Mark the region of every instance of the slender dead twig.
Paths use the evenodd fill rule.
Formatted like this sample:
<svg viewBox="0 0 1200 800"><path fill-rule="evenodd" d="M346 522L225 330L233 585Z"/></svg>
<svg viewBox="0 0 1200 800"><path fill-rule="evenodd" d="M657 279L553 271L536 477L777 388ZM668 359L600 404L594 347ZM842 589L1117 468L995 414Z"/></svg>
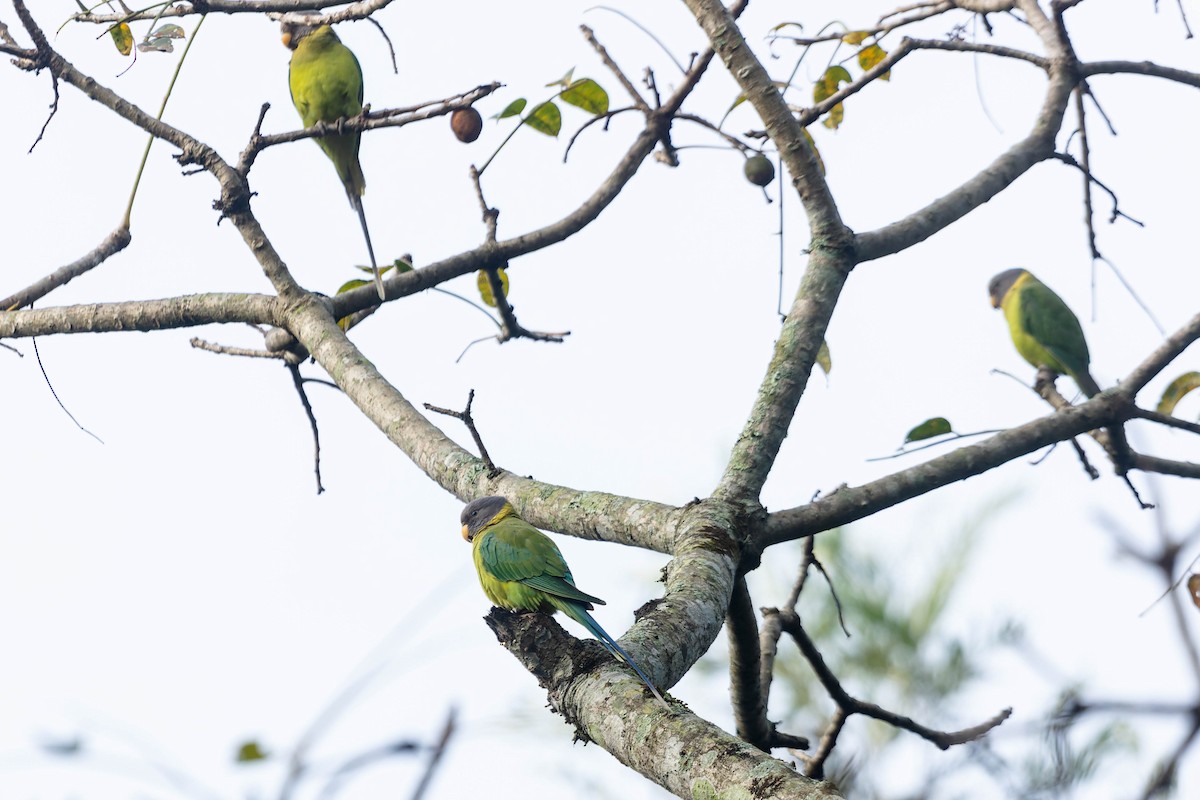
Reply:
<svg viewBox="0 0 1200 800"><path fill-rule="evenodd" d="M426 409L433 412L453 417L463 422L467 427L479 451L481 459L489 470L488 475L489 479L494 479L503 471L496 466L489 455L476 426L471 411L475 393L471 388L466 406L462 412L435 406L428 403L423 404Z"/></svg>
<svg viewBox="0 0 1200 800"><path fill-rule="evenodd" d="M780 611L780 618L783 629L791 635L817 675L818 679L834 701L847 715L860 714L876 719L915 734L929 741L942 750L977 739L1004 722L1011 714L1011 709L1004 709L992 718L970 727L957 731L938 731L922 725L909 718L852 697L841 685L800 623L799 617L794 612Z"/></svg>
<svg viewBox="0 0 1200 800"><path fill-rule="evenodd" d="M452 706L449 711L440 736L432 751L428 761L419 781L414 789L411 800L420 800L424 795L456 729L457 710Z"/></svg>
<svg viewBox="0 0 1200 800"><path fill-rule="evenodd" d="M299 398L307 416L312 432L314 447L314 470L318 495L322 494L325 490L322 483L320 468L320 449L319 430L315 415L303 385L304 382L300 374L298 365L287 363L286 366L290 373Z"/></svg>
<svg viewBox="0 0 1200 800"><path fill-rule="evenodd" d="M271 351L237 347L217 344L194 336L189 342L192 347L203 351L234 356L252 358L276 359L283 360L286 354L282 351Z"/></svg>

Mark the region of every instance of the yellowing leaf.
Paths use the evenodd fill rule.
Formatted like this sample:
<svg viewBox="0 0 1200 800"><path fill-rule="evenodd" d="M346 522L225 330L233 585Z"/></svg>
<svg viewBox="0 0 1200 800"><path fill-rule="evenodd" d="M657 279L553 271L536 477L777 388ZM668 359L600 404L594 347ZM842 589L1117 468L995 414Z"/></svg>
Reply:
<svg viewBox="0 0 1200 800"><path fill-rule="evenodd" d="M253 740L249 740L242 743L237 750L235 757L236 763L249 763L264 760L268 758L268 754L258 741Z"/></svg>
<svg viewBox="0 0 1200 800"><path fill-rule="evenodd" d="M1191 574L1187 580L1187 587L1194 605L1200 608L1200 574Z"/></svg>
<svg viewBox="0 0 1200 800"><path fill-rule="evenodd" d="M836 130L842 122L844 117L844 107L842 103L838 103L831 109L828 114L822 122L824 126L832 130Z"/></svg>
<svg viewBox="0 0 1200 800"><path fill-rule="evenodd" d="M1157 406L1157 411L1162 414L1172 415L1177 404L1186 394L1195 389L1200 388L1200 372L1192 371L1179 376L1166 388Z"/></svg>
<svg viewBox="0 0 1200 800"><path fill-rule="evenodd" d="M491 307L497 307L496 299L493 293L490 281L486 270L479 270L477 274L477 286L482 299L485 304ZM502 288L503 296L507 297L509 290L509 281L505 268L498 268L497 272Z"/></svg>
<svg viewBox="0 0 1200 800"><path fill-rule="evenodd" d="M864 71L870 70L886 58L887 52L875 43L861 49L857 55L857 59L860 66ZM880 79L886 81L890 79L890 69L881 75Z"/></svg>
<svg viewBox="0 0 1200 800"><path fill-rule="evenodd" d="M813 154L818 166L819 170L822 175L826 174L825 166L822 158L813 138L807 128L803 128L803 133L808 144L812 150Z"/></svg>
<svg viewBox="0 0 1200 800"><path fill-rule="evenodd" d="M853 80L846 68L835 65L828 68L814 86L813 94L815 102L819 104L837 92L842 83L849 83ZM844 108L840 102L830 110L823 124L830 129L835 129L841 124L844 114Z"/></svg>
<svg viewBox="0 0 1200 800"><path fill-rule="evenodd" d="M556 137L561 129L561 113L556 105L548 101L538 106L524 119L524 123L536 130L550 136Z"/></svg>
<svg viewBox="0 0 1200 800"><path fill-rule="evenodd" d="M561 99L567 103L583 109L594 115L598 116L607 113L609 106L609 98L606 91L595 81L589 78L584 78L571 83L560 95Z"/></svg>
<svg viewBox="0 0 1200 800"><path fill-rule="evenodd" d="M871 34L866 31L852 31L845 34L841 37L843 42L849 45L857 45L862 43Z"/></svg>
<svg viewBox="0 0 1200 800"><path fill-rule="evenodd" d="M110 29L110 33L116 47L122 56L128 56L132 52L133 44L133 36L128 24L122 22Z"/></svg>
<svg viewBox="0 0 1200 800"><path fill-rule="evenodd" d="M952 432L952 426L945 417L936 417L927 420L910 430L906 435L904 440L905 444L927 439Z"/></svg>
<svg viewBox="0 0 1200 800"><path fill-rule="evenodd" d="M828 68L814 86L814 101L819 103L838 91L840 84L853 82L849 72L843 67L839 65L833 65Z"/></svg>
<svg viewBox="0 0 1200 800"><path fill-rule="evenodd" d="M574 66L563 75L563 77L553 82L546 84L547 87L554 87L559 86L566 87L570 85L573 77Z"/></svg>
<svg viewBox="0 0 1200 800"><path fill-rule="evenodd" d="M832 365L830 350L826 341L823 339L817 355L816 363L823 371L827 376L831 373Z"/></svg>
<svg viewBox="0 0 1200 800"><path fill-rule="evenodd" d="M524 110L527 102L525 98L519 98L509 103L501 112L491 117L498 120L518 115Z"/></svg>

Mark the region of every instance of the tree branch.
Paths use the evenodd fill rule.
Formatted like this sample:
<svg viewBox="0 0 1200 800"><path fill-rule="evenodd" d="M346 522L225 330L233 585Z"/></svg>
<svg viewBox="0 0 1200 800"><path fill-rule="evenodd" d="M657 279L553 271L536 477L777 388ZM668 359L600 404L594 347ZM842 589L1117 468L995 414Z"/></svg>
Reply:
<svg viewBox="0 0 1200 800"><path fill-rule="evenodd" d="M840 797L832 787L800 776L795 770L682 708L666 713L630 671L604 655L598 644L576 642L543 614L515 614L494 608L486 620L502 643L549 689L553 704L575 728L577 738L598 743L626 765L680 797L768 797L779 800Z"/></svg>
<svg viewBox="0 0 1200 800"><path fill-rule="evenodd" d="M1033 14L1042 18L1034 27L1041 36L1049 54L1049 81L1041 110L1030 133L980 172L947 194L900 220L873 231L858 234L856 238L857 251L860 262L873 260L902 251L930 237L990 200L1036 164L1053 156L1054 144L1076 77L1073 63L1060 57L1062 48L1053 37L1053 31L1032 0L1027 0L1022 7L1031 5Z"/></svg>
<svg viewBox="0 0 1200 800"><path fill-rule="evenodd" d="M752 601L743 575L735 581L726 621L730 652L730 692L737 733L739 737L765 752L769 752L772 727L767 719L765 702L760 681L760 637Z"/></svg>
<svg viewBox="0 0 1200 800"><path fill-rule="evenodd" d="M938 488L988 471L1019 457L1093 429L1115 424L1133 416L1131 400L1122 390L1103 393L1085 403L1038 419L995 435L980 443L964 447L915 466L854 488L843 488L803 506L770 514L762 533L762 547L819 533L862 518Z"/></svg>
<svg viewBox="0 0 1200 800"><path fill-rule="evenodd" d="M831 316L847 276L854 265L853 234L843 223L802 129L767 72L740 33L732 17L718 0L684 0L743 92L758 113L790 174L806 212L811 233L809 264L796 297L787 316L767 372L714 496L721 499L753 506L772 467L805 388Z"/></svg>
<svg viewBox="0 0 1200 800"><path fill-rule="evenodd" d="M130 230L123 225L115 229L93 250L76 260L59 268L27 287L0 301L0 309L11 311L30 305L56 288L89 271L128 246L131 240Z"/></svg>

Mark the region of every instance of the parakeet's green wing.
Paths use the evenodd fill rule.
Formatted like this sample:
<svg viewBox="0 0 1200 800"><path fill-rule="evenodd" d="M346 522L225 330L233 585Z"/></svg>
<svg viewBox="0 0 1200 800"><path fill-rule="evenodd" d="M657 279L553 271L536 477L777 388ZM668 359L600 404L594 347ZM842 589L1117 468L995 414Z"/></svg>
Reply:
<svg viewBox="0 0 1200 800"><path fill-rule="evenodd" d="M295 51L289 67L289 87L292 98L305 127L310 127L321 121L328 122L357 115L362 111L363 81L361 68L353 52L342 44L329 27L322 27L303 39ZM355 132L318 138L316 142L332 161L351 199L362 196L365 185L358 159L360 135Z"/></svg>
<svg viewBox="0 0 1200 800"><path fill-rule="evenodd" d="M505 581L517 581L555 596L584 603L604 604L602 600L577 589L573 584L570 572L560 552L549 538L519 518L509 517L483 529L479 552L485 568L498 579Z"/></svg>
<svg viewBox="0 0 1200 800"><path fill-rule="evenodd" d="M1073 376L1087 374L1090 357L1085 338L1077 317L1057 294L1036 279L1025 286L1020 287L1019 308L1022 327L1065 368L1066 372Z"/></svg>

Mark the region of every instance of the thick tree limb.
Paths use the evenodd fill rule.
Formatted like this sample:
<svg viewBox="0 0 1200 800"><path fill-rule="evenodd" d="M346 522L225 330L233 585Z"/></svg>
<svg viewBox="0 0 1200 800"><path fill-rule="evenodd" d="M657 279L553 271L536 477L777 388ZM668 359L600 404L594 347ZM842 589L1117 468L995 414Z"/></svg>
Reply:
<svg viewBox="0 0 1200 800"><path fill-rule="evenodd" d="M760 637L752 601L744 577L739 576L735 582L726 621L730 652L730 692L737 734L740 738L766 752L770 752L771 726L767 720L765 701L760 682Z"/></svg>
<svg viewBox="0 0 1200 800"><path fill-rule="evenodd" d="M852 232L844 225L800 125L766 71L740 33L733 19L718 0L684 0L742 91L758 113L788 170L806 211L812 238L809 263L796 298L787 316L767 372L714 496L753 507L772 467L805 388L831 316L847 276L855 263Z"/></svg>
<svg viewBox="0 0 1200 800"><path fill-rule="evenodd" d="M550 690L551 700L583 740L596 742L622 762L680 797L733 797L786 799L840 797L832 787L801 776L792 768L682 708L666 713L631 672L606 656L597 644L577 642L566 635L552 620L537 614L516 615L494 608L486 620L502 643Z"/></svg>
<svg viewBox="0 0 1200 800"><path fill-rule="evenodd" d="M92 333L126 331L152 331L191 327L215 323L242 323L276 325L283 321L282 308L277 298L265 295L212 293L154 300L90 304L0 313L0 339L71 333Z"/></svg>

